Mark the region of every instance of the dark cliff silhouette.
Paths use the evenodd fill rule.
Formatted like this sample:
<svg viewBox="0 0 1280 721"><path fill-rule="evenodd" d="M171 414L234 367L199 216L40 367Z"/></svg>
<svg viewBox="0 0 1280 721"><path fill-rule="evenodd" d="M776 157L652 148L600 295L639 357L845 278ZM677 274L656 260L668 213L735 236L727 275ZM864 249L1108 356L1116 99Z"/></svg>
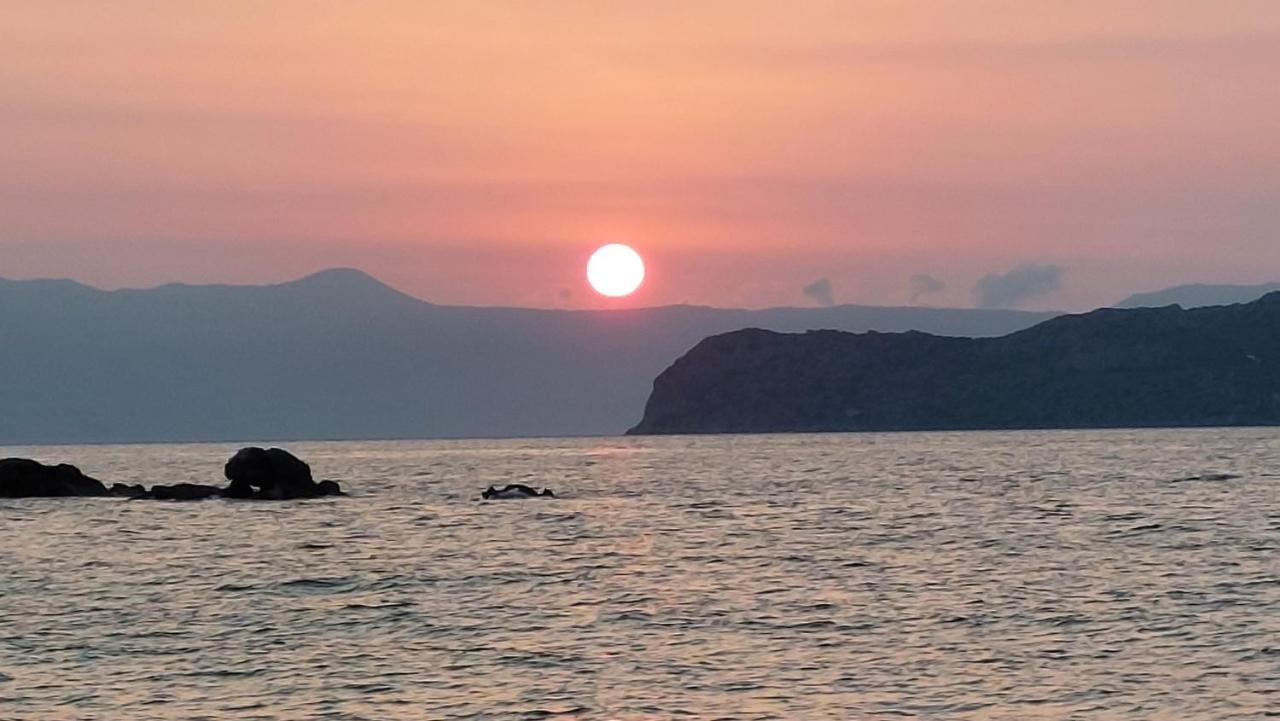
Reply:
<svg viewBox="0 0 1280 721"><path fill-rule="evenodd" d="M942 337L914 332L904 334L819 332L786 335L753 328L705 339L656 378L642 421L631 434L686 433L1217 426L1280 424L1280 293L1272 293L1253 303L1186 310L1176 306L1130 310L1108 309L1057 318L1000 338L977 339Z"/></svg>
<svg viewBox="0 0 1280 721"><path fill-rule="evenodd" d="M988 311L847 306L749 311L683 306L617 311L579 311L439 306L407 296L356 270L330 270L293 282L269 286L167 286L146 290L101 291L69 281L0 281L0 444L152 441L342 439L614 434L634 423L654 377L674 357L707 335L750 326L790 331L829 327L851 330L918 330L975 335L997 335L1032 325L1051 314Z"/></svg>

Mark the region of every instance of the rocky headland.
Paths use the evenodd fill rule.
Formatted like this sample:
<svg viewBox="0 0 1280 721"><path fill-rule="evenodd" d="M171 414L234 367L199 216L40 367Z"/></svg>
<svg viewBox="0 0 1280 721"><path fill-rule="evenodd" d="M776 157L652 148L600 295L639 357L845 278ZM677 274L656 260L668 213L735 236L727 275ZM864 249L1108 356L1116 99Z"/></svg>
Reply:
<svg viewBox="0 0 1280 721"><path fill-rule="evenodd" d="M1178 306L1124 310L1108 309L1056 318L999 338L953 338L915 332L856 334L832 331L786 334L750 329L708 337L657 377L636 434L1087 428L1280 425L1280 291L1251 303L1185 310Z"/></svg>

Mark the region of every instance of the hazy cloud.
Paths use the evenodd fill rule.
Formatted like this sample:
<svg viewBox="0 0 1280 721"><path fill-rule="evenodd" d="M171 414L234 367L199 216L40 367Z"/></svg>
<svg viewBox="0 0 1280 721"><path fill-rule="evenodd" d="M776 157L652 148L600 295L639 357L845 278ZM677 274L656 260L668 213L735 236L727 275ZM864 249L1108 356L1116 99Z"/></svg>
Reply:
<svg viewBox="0 0 1280 721"><path fill-rule="evenodd" d="M973 294L976 304L983 308L1006 308L1013 307L1028 299L1048 294L1060 288L1064 270L1061 266L1042 264L1022 264L1003 274L991 274L984 277L973 287Z"/></svg>
<svg viewBox="0 0 1280 721"><path fill-rule="evenodd" d="M828 278L820 278L802 288L802 294L822 306L830 306L834 305L834 297L832 285Z"/></svg>
<svg viewBox="0 0 1280 721"><path fill-rule="evenodd" d="M943 291L947 287L945 282L931 275L925 274L917 274L910 277L911 298L913 303L923 296Z"/></svg>

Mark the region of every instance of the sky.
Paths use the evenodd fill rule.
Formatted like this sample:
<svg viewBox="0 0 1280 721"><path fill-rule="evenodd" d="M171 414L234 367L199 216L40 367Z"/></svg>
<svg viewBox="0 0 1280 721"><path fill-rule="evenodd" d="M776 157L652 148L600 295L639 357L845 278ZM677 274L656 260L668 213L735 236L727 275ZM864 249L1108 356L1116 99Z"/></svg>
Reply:
<svg viewBox="0 0 1280 721"><path fill-rule="evenodd" d="M357 267L425 300L452 304L602 307L687 303L748 307L854 303L1084 309L1176 283L1280 281L1280 4L1272 0L926 0L438 2L10 0L0 5L0 278L69 277L102 287L139 287L171 282L275 282L334 266ZM602 300L586 286L585 263L595 246L629 242L646 258L650 277L639 292L621 301Z"/></svg>

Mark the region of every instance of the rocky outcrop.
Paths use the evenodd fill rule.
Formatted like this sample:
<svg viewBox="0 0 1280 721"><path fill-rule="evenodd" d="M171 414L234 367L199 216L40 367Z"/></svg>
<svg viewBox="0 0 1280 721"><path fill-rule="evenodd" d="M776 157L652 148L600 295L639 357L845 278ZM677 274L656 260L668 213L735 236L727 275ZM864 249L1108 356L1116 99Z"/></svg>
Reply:
<svg viewBox="0 0 1280 721"><path fill-rule="evenodd" d="M109 489L101 482L85 475L76 467L65 464L50 466L29 459L13 458L0 460L0 497L11 498L84 496L111 496L135 499L186 501L219 498L270 500L288 500L344 495L338 483L331 481L316 482L312 479L310 466L283 449L245 448L236 453L225 465L224 472L231 485L224 489L217 486L187 483L154 486L149 490L139 484L130 485L115 483Z"/></svg>
<svg viewBox="0 0 1280 721"><path fill-rule="evenodd" d="M481 493L481 497L485 500L514 500L532 498L555 498L555 494L549 489L545 488L540 492L529 486L522 484L509 484L500 489L491 486Z"/></svg>
<svg viewBox="0 0 1280 721"><path fill-rule="evenodd" d="M107 496L110 492L101 482L84 474L76 467L68 464L46 465L31 459L17 458L0 459L0 497L9 498L44 497Z"/></svg>
<svg viewBox="0 0 1280 721"><path fill-rule="evenodd" d="M932 430L1280 425L1280 293L1272 293L1252 303L1185 310L1177 306L1125 310L1109 309L1053 319L1024 331L993 339L946 338L922 333L854 334L831 331L785 334L751 329L707 338L657 377L642 420L631 434Z"/></svg>
<svg viewBox="0 0 1280 721"><path fill-rule="evenodd" d="M283 500L313 498L331 495L343 495L337 482L329 481L318 483L313 480L309 465L283 449L250 447L241 449L225 464L224 473L230 484L222 493L229 498L248 498L268 500Z"/></svg>

